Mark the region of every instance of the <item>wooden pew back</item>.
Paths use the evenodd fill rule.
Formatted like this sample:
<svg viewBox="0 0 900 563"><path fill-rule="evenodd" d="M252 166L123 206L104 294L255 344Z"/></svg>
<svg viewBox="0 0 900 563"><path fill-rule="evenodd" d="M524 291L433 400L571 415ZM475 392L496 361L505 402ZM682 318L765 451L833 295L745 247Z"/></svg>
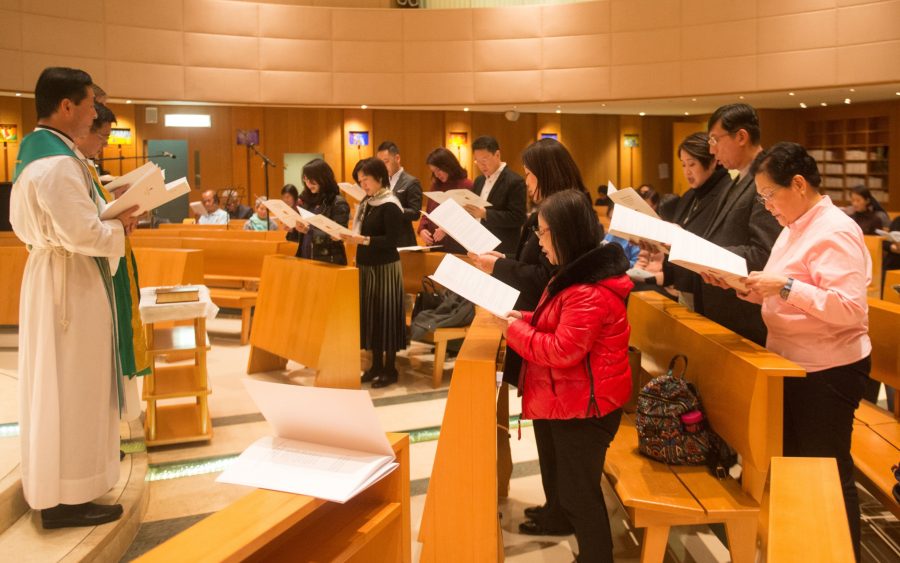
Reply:
<svg viewBox="0 0 900 563"><path fill-rule="evenodd" d="M442 252L401 252L400 256L404 287L404 293L416 294L422 290L422 283L423 277L433 274L446 254Z"/></svg>
<svg viewBox="0 0 900 563"><path fill-rule="evenodd" d="M195 249L138 247L133 249L138 268L138 280L141 286L145 287L173 285L200 284L204 283L203 274L203 252Z"/></svg>
<svg viewBox="0 0 900 563"><path fill-rule="evenodd" d="M804 376L804 369L770 352L717 324L654 292L632 293L628 306L628 318L632 329L631 344L641 351L643 368L653 376L663 374L674 354L684 354L688 359L687 378L696 386L708 416L710 426L742 455L744 463L744 487L758 502L761 498L770 459L782 453L782 377Z"/></svg>
<svg viewBox="0 0 900 563"><path fill-rule="evenodd" d="M892 288L896 285L900 285L900 270L887 270L885 277L885 281L882 294L882 299L888 302L900 304L900 293Z"/></svg>
<svg viewBox="0 0 900 563"><path fill-rule="evenodd" d="M24 271L28 256L28 251L21 242L17 245L0 245L0 296L0 325L19 325L19 298Z"/></svg>
<svg viewBox="0 0 900 563"><path fill-rule="evenodd" d="M869 334L872 344L872 364L871 377L896 389L900 389L900 304L891 303L883 300L870 298L868 302L869 308Z"/></svg>

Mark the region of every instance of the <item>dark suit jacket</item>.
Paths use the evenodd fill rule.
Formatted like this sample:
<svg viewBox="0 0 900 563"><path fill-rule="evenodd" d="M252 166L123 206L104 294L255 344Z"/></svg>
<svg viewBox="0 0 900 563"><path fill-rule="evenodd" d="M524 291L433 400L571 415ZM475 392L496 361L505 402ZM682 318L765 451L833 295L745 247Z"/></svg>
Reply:
<svg viewBox="0 0 900 563"><path fill-rule="evenodd" d="M487 199L492 205L486 208L487 214L483 222L484 226L492 233L500 239L502 243L494 250L506 254L511 254L515 252L519 241L520 233L526 219L526 187L523 178L514 172L508 166L503 169L488 195ZM486 179L482 174L475 181L473 190L476 194L481 195Z"/></svg>
<svg viewBox="0 0 900 563"><path fill-rule="evenodd" d="M420 215L422 204L422 189L419 180L403 170L400 175L397 182L394 187L393 192L400 202L403 209L404 226L398 243L398 247L415 246L417 243L412 223L418 220Z"/></svg>
<svg viewBox="0 0 900 563"><path fill-rule="evenodd" d="M721 192L715 203L717 212L706 230L700 236L745 258L747 262L748 272L762 270L768 260L771 249L782 228L767 210L756 199L757 194L753 174L748 174ZM765 346L766 330L762 320L759 306L740 299L732 289L725 290L700 282L700 287L694 292L695 306L698 313L761 345Z"/></svg>

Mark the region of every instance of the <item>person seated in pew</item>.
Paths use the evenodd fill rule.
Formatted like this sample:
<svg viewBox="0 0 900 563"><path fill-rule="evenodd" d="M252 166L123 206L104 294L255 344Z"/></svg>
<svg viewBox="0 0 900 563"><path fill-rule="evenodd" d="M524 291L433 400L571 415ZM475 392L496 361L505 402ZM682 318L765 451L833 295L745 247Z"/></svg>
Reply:
<svg viewBox="0 0 900 563"><path fill-rule="evenodd" d="M757 198L784 228L775 243L763 271L751 271L745 281L748 291L737 296L762 305L762 316L768 330L766 348L796 363L808 371L805 378L786 378L784 382L784 455L795 457L835 457L837 462L848 520L857 561L860 555L860 513L850 450L854 415L869 379L872 346L868 333L867 287L870 280L871 262L860 227L819 191L821 179L816 162L799 143L780 142L759 154L754 163ZM724 286L723 281L704 276L705 280Z"/></svg>
<svg viewBox="0 0 900 563"><path fill-rule="evenodd" d="M521 234L514 260L496 251L481 255L468 254L476 267L520 291L515 306L516 310L535 310L541 296L556 268L542 251L537 233L538 211L544 199L563 190L574 189L589 196L576 163L563 144L554 139L546 138L532 143L522 154L527 192L533 206ZM525 513L529 520L519 525L519 532L530 535L569 535L573 529L559 503L555 477L556 473L551 432L545 420L535 420L534 430L545 497L545 505L526 508ZM503 381L518 387L522 360L515 350L507 348L503 370Z"/></svg>
<svg viewBox="0 0 900 563"><path fill-rule="evenodd" d="M372 352L372 365L361 377L362 383L371 382L373 388L386 387L398 381L398 374L395 364L397 351L406 348L406 329L404 309L404 293L400 258L397 248L404 226L402 205L390 189L390 177L384 162L376 158L369 158L360 162L354 170L354 179L366 193L357 210L353 225L354 234L340 236L346 242L359 245L356 254L360 292L360 341L362 348Z"/></svg>
<svg viewBox="0 0 900 563"><path fill-rule="evenodd" d="M282 201L295 210L298 207L300 198L297 188L292 184L285 184L281 190L281 197ZM297 240L295 236L295 240Z"/></svg>
<svg viewBox="0 0 900 563"><path fill-rule="evenodd" d="M201 225L227 225L229 220L229 216L227 212L219 207L219 197L214 190L205 190L201 196L201 201L206 211L206 215L198 216L197 223Z"/></svg>
<svg viewBox="0 0 900 563"><path fill-rule="evenodd" d="M264 231L273 231L278 229L277 223L268 217L268 209L263 203L268 200L265 196L261 196L256 199L254 207L255 211L244 225L243 230Z"/></svg>
<svg viewBox="0 0 900 563"><path fill-rule="evenodd" d="M581 190L565 190L546 198L538 212L537 232L542 250L551 264L559 268L549 283L535 311L510 311L506 333L508 346L524 359L519 383L522 391L522 418L546 425L549 429L559 503L573 528L578 545L578 561L582 563L612 563L613 543L601 483L606 452L618 429L624 405L631 394L632 381L628 358L629 331L625 301L633 285L626 275L628 263L621 246L601 243L602 228L588 197Z"/></svg>
<svg viewBox="0 0 900 563"><path fill-rule="evenodd" d="M224 199L224 207L229 216L229 219L238 220L247 220L252 215L253 211L250 207L241 204L241 196L237 190L229 188L222 191L220 197Z"/></svg>
<svg viewBox="0 0 900 563"><path fill-rule="evenodd" d="M877 230L887 228L891 220L882 206L872 195L869 189L862 185L858 185L851 189L850 198L850 205L842 209L862 228L864 235L875 235Z"/></svg>
<svg viewBox="0 0 900 563"><path fill-rule="evenodd" d="M426 158L426 162L432 173L432 186L430 191L447 191L453 189L473 189L473 183L467 176L467 172L460 164L456 156L446 148L440 147L433 150ZM465 254L466 250L427 217L423 215L418 226L420 236L426 245L441 245L444 252L459 254ZM438 204L429 197L425 211L430 212L434 210Z"/></svg>
<svg viewBox="0 0 900 563"><path fill-rule="evenodd" d="M300 194L299 205L311 213L320 214L345 227L349 224L350 208L340 191L332 169L324 160L317 158L309 162L303 167L302 176L306 189ZM295 256L340 265L347 265L346 253L342 241L332 239L332 237L312 226L299 225L292 230L297 233L298 247Z"/></svg>

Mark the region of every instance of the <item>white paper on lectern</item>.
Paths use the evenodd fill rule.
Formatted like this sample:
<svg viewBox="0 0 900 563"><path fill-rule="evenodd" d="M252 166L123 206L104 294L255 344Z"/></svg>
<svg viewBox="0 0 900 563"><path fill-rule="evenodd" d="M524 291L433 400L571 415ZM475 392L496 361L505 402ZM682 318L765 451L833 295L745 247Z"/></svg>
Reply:
<svg viewBox="0 0 900 563"><path fill-rule="evenodd" d="M484 254L496 248L502 242L498 238L467 212L454 199L448 199L429 213L422 213L440 227L468 251L478 254Z"/></svg>
<svg viewBox="0 0 900 563"><path fill-rule="evenodd" d="M672 245L674 233L682 229L675 225L623 206L616 206L613 210L608 233L629 240L641 240L656 247L664 252L668 252L664 245Z"/></svg>
<svg viewBox="0 0 900 563"><path fill-rule="evenodd" d="M202 217L208 215L208 214L203 203L199 201L196 201L189 204L190 209L198 216Z"/></svg>
<svg viewBox="0 0 900 563"><path fill-rule="evenodd" d="M190 187L185 177L175 180L167 184L163 182L162 175L157 168L156 172L128 188L126 192L116 199L102 211L100 218L104 220L115 218L123 212L136 205L137 209L132 215L134 217L157 208L173 200L190 192Z"/></svg>
<svg viewBox="0 0 900 563"><path fill-rule="evenodd" d="M514 288L487 274L452 254L448 254L444 257L433 275L428 276L441 285L499 317L505 317L508 312L513 310L520 292Z"/></svg>
<svg viewBox="0 0 900 563"><path fill-rule="evenodd" d="M358 185L345 182L338 183L339 189L356 201L360 203L366 195L364 190Z"/></svg>
<svg viewBox="0 0 900 563"><path fill-rule="evenodd" d="M281 222L289 228L295 228L298 223L303 225L307 224L300 212L288 205L283 201L279 199L270 199L263 202L263 204L269 211L273 217Z"/></svg>
<svg viewBox="0 0 900 563"><path fill-rule="evenodd" d="M687 231L679 229L674 235L672 244L669 254L669 262L673 263L698 273L710 274L722 279L732 287L741 291L747 291L746 287L742 280L748 276L746 260L742 257L730 251Z"/></svg>
<svg viewBox="0 0 900 563"><path fill-rule="evenodd" d="M432 191L424 192L425 196L440 204L452 199L462 206L469 204L478 207L485 208L493 205L469 189L460 188L443 191Z"/></svg>
<svg viewBox="0 0 900 563"><path fill-rule="evenodd" d="M393 450L382 429L367 391L296 386L248 379L244 381L247 390L275 432L275 436L260 439L248 448L219 476L218 481L309 495L337 502L344 502L397 467Z"/></svg>

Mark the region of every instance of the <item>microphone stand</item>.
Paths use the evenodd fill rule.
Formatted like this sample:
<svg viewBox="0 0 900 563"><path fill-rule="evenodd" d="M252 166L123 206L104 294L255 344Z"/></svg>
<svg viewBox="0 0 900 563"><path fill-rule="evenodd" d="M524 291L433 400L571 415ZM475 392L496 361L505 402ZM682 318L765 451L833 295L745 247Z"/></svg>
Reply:
<svg viewBox="0 0 900 563"><path fill-rule="evenodd" d="M263 162L264 171L265 193L267 198L269 195L269 167L275 168L276 164L269 158L258 150L254 144L249 144L247 148L260 157ZM248 175L248 188L249 186L249 173Z"/></svg>

